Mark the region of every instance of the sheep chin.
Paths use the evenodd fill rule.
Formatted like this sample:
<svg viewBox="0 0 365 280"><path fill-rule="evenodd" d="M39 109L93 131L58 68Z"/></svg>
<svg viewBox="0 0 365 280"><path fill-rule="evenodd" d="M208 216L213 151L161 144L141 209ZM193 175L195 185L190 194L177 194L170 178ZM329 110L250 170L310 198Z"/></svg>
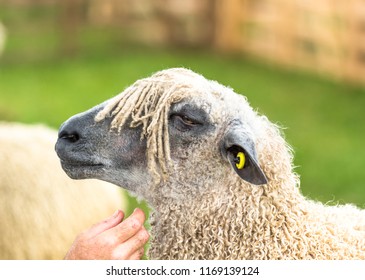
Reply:
<svg viewBox="0 0 365 280"><path fill-rule="evenodd" d="M70 178L75 179L87 179L96 178L100 177L96 174L100 174L104 172L105 165L101 164L92 164L74 163L65 161L61 161L61 165L63 169Z"/></svg>

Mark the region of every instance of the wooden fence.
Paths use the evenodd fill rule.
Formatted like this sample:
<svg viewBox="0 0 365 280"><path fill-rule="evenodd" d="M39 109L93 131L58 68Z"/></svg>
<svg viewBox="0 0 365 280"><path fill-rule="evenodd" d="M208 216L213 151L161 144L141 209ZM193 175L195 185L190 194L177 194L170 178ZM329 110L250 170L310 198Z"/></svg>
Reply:
<svg viewBox="0 0 365 280"><path fill-rule="evenodd" d="M343 79L365 83L365 0L359 0L235 0L216 0L216 26L214 38L216 47L226 51L240 51L258 56L283 65L298 68L304 68L309 70L331 75Z"/></svg>
<svg viewBox="0 0 365 280"><path fill-rule="evenodd" d="M228 52L241 52L259 57L281 65L308 70L337 77L341 79L365 83L365 0L62 0L0 0L0 4L13 5L51 5L60 10L57 31L60 35L66 53L78 51L77 39L79 27L84 24L89 25L103 25L108 30L111 25L125 41L132 40L152 45L197 46L217 49ZM24 21L28 31L33 19ZM47 24L41 26L53 26L54 20ZM15 31L9 28L10 33ZM34 28L39 32L39 28Z"/></svg>
<svg viewBox="0 0 365 280"><path fill-rule="evenodd" d="M365 83L365 0L183 0L89 0L97 8L93 10L95 20L102 20L100 13L100 4L114 18L124 19L123 25L133 31L134 38L146 43L203 46L213 46L218 49L229 52L241 52L254 55L288 67L305 69L347 80ZM119 9L114 7L115 5L119 5Z"/></svg>

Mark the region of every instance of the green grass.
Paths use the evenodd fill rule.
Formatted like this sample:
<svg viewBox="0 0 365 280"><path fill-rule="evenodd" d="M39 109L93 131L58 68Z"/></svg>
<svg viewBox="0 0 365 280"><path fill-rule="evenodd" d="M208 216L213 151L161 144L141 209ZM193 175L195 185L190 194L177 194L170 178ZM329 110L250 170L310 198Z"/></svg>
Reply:
<svg viewBox="0 0 365 280"><path fill-rule="evenodd" d="M138 79L164 68L184 66L201 73L207 77L233 87L235 91L246 95L254 108L268 116L270 120L285 127L285 136L294 149L296 170L301 176L302 192L311 198L326 202L330 200L353 203L361 206L365 206L365 149L364 145L365 139L365 88L338 83L303 73L292 72L259 63L240 56L226 56L204 51L183 51L142 48L123 48L118 51L81 55L72 59L56 59L33 63L7 62L0 65L0 120L17 121L28 123L45 123L55 128L72 115L85 110L113 96Z"/></svg>

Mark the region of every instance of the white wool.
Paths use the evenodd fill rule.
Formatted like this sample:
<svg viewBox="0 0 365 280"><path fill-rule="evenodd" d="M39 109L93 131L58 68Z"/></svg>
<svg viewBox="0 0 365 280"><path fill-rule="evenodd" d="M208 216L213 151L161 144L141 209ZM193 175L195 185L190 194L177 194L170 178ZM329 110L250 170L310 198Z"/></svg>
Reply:
<svg viewBox="0 0 365 280"><path fill-rule="evenodd" d="M153 259L365 259L365 211L351 205L341 206L328 206L307 199L300 192L299 176L294 172L292 150L286 142L279 127L253 110L245 98L237 94L231 89L209 80L187 69L167 69L138 81L115 98L96 116L95 120L99 122L108 117L113 117L111 129L122 130L124 123L132 128L139 125L143 127L141 137L147 138L146 157L150 159L147 171L154 172L160 165L165 174L164 179L156 181L150 185L137 186L135 192L147 200L153 208L151 219L151 245L148 256ZM221 153L219 148L226 131L232 128L232 124L236 124L254 143L259 165L266 176L268 183L260 186L250 184L239 177ZM175 139L167 131L167 115L172 104L182 101L203 110L209 114L209 123L215 128L194 138L187 138L185 146ZM173 141L174 149L169 146ZM130 116L131 123L126 123Z"/></svg>

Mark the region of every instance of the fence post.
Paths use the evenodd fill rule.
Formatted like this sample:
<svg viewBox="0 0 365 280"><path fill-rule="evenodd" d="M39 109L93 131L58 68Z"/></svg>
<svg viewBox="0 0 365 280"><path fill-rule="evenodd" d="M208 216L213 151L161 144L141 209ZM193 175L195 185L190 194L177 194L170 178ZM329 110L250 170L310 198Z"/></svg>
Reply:
<svg viewBox="0 0 365 280"><path fill-rule="evenodd" d="M215 47L221 50L226 51L237 51L242 49L241 38L241 22L243 10L242 2L246 0L215 0L215 20L214 43Z"/></svg>

